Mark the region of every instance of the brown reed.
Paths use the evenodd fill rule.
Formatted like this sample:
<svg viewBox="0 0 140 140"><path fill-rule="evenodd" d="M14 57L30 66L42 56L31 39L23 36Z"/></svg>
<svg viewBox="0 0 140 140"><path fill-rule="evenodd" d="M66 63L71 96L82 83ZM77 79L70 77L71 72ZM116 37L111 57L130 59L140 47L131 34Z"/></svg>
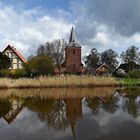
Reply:
<svg viewBox="0 0 140 140"><path fill-rule="evenodd" d="M45 77L41 76L37 78L25 78L17 79L1 78L0 81L0 89L13 88L54 88L71 87L99 87L112 86L116 86L117 84L116 80L114 78L110 77L104 77L86 76L77 76L73 75L71 76L59 76Z"/></svg>

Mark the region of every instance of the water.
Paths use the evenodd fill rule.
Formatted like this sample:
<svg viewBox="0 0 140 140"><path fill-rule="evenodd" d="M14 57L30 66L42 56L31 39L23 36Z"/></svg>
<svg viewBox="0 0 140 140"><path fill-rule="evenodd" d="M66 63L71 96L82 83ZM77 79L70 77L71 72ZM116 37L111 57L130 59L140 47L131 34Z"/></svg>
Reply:
<svg viewBox="0 0 140 140"><path fill-rule="evenodd" d="M82 89L48 89L38 90L10 90L0 91L0 140L71 140L75 139L80 140L138 140L140 139L140 93L139 89L124 89L104 88L84 88Z"/></svg>

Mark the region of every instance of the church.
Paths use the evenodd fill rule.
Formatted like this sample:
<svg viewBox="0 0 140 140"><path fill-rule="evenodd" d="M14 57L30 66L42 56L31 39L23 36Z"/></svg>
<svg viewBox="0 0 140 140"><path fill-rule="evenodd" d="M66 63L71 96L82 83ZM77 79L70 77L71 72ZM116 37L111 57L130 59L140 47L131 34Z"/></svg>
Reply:
<svg viewBox="0 0 140 140"><path fill-rule="evenodd" d="M77 43L76 36L75 32L73 27L72 27L70 36L69 41L70 42L66 45L65 50L65 60L64 64L62 64L60 71L56 68L55 67L54 73L57 74L80 74L84 72L84 68L82 63L81 60L81 46Z"/></svg>

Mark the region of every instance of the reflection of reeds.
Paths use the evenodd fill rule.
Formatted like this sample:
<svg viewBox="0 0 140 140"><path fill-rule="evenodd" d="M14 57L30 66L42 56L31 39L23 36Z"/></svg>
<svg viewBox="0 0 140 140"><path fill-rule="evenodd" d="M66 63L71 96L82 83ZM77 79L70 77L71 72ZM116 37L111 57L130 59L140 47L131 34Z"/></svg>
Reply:
<svg viewBox="0 0 140 140"><path fill-rule="evenodd" d="M115 88L111 87L112 88L107 88L103 87L105 88L55 88L39 89L35 89L27 90L29 89L18 90L14 89L8 90L0 90L0 98L7 98L13 96L24 98L32 97L33 98L39 97L41 99L56 99L73 98L81 98L85 97L92 98L96 96L108 96L112 95L115 91Z"/></svg>
<svg viewBox="0 0 140 140"><path fill-rule="evenodd" d="M59 87L92 87L109 86L113 86L117 85L117 83L115 79L110 77L103 77L85 76L64 76L58 77L60 76L55 76L53 77L42 77L31 79L27 78L17 79L10 79L4 78L0 79L0 88L40 88L47 87L49 88L54 87L52 88Z"/></svg>

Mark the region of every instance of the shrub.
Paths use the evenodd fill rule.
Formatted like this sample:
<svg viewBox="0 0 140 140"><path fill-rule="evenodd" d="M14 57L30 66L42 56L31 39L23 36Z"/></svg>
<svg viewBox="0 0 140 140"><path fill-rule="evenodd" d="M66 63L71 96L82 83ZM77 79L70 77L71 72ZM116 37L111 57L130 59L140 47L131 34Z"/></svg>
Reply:
<svg viewBox="0 0 140 140"><path fill-rule="evenodd" d="M27 77L27 71L26 73L25 69L17 69L15 70L0 70L0 77L7 77L14 78Z"/></svg>
<svg viewBox="0 0 140 140"><path fill-rule="evenodd" d="M9 77L10 73L11 70L0 70L0 77Z"/></svg>
<svg viewBox="0 0 140 140"><path fill-rule="evenodd" d="M118 69L118 71L116 71L115 75L118 77L122 78L127 77L127 76L126 72L122 69Z"/></svg>
<svg viewBox="0 0 140 140"><path fill-rule="evenodd" d="M29 73L29 75L33 74L33 76L43 75L47 75L53 73L53 69L54 69L52 61L47 55L38 55L40 56L33 57L33 58L29 60L29 62L24 65L25 69L28 75Z"/></svg>
<svg viewBox="0 0 140 140"><path fill-rule="evenodd" d="M26 77L27 73L25 69L17 69L15 70L11 70L9 76L9 77L13 78L17 78Z"/></svg>
<svg viewBox="0 0 140 140"><path fill-rule="evenodd" d="M140 78L140 70L132 70L134 71L129 71L128 74L129 77L132 78Z"/></svg>

